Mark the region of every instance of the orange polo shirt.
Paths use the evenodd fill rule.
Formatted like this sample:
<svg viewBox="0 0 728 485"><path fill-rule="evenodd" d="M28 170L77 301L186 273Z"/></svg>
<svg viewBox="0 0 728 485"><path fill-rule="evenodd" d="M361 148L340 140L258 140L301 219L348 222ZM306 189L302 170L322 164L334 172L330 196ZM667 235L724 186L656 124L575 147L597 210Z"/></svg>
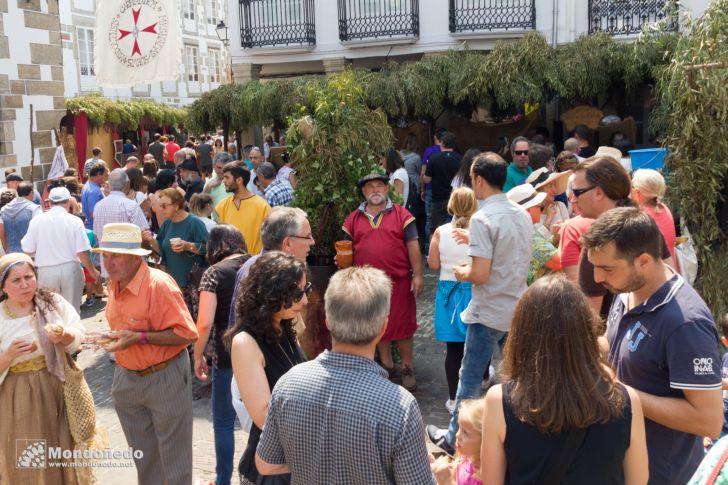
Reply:
<svg viewBox="0 0 728 485"><path fill-rule="evenodd" d="M198 335L195 325L185 304L180 290L171 276L159 270L150 268L143 262L132 281L120 292L118 282L110 282L109 287L109 296L106 311L106 317L112 330L129 329L127 330L154 332L162 331L172 328L175 334L185 338L196 339ZM185 345L165 346L150 344L138 344L115 353L117 364L127 369L141 370L170 359L186 347Z"/></svg>

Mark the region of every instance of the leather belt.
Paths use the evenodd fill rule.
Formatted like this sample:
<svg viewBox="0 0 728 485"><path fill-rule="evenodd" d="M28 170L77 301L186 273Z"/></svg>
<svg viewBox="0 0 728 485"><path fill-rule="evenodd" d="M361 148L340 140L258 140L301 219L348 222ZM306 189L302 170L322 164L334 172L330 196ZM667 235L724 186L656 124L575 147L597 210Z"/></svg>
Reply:
<svg viewBox="0 0 728 485"><path fill-rule="evenodd" d="M141 377L146 376L151 374L162 370L169 366L172 361L179 357L179 353L171 358L165 361L150 366L144 369L139 370L125 369L129 372Z"/></svg>

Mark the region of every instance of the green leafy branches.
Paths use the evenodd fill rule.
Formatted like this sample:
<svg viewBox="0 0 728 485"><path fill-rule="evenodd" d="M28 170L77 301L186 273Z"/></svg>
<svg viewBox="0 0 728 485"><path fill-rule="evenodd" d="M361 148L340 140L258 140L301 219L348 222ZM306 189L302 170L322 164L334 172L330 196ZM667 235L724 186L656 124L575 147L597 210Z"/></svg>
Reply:
<svg viewBox="0 0 728 485"><path fill-rule="evenodd" d="M114 100L103 97L99 92L88 95L67 99L65 103L67 109L76 114L80 112L85 112L91 125L96 126L111 125L125 127L134 129L141 125L174 126L185 123L187 119L187 110L164 105L148 99Z"/></svg>

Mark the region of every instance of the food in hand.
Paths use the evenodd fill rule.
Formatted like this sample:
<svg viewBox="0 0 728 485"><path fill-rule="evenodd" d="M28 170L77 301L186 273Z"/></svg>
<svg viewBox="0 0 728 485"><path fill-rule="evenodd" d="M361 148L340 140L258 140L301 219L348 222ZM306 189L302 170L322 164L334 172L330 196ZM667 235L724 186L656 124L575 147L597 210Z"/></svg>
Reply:
<svg viewBox="0 0 728 485"><path fill-rule="evenodd" d="M110 335L103 335L101 336L95 340L95 344L100 345L107 345L112 343L116 340L118 340L116 338Z"/></svg>
<svg viewBox="0 0 728 485"><path fill-rule="evenodd" d="M48 324L44 327L47 333L57 336L59 336L63 335L64 331L63 326L59 324Z"/></svg>

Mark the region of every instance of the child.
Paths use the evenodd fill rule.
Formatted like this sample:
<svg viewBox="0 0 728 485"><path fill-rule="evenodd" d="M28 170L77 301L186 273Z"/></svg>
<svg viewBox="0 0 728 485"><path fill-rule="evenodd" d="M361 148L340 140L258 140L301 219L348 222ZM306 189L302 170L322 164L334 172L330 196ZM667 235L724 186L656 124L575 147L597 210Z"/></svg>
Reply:
<svg viewBox="0 0 728 485"><path fill-rule="evenodd" d="M462 401L459 410L459 429L456 435L456 446L457 454L454 461L446 457L442 457L432 463L431 468L437 480L438 485L482 485L480 469L480 456L482 427L485 405L484 398Z"/></svg>
<svg viewBox="0 0 728 485"><path fill-rule="evenodd" d="M95 296L100 286L98 282L94 282L87 268L83 267L83 271L85 283L86 295L86 299L82 306L86 308L92 307L95 303ZM97 242L93 231L85 228L85 231L91 247L97 247ZM94 257L94 253L91 253L91 260L92 264L97 265Z"/></svg>

